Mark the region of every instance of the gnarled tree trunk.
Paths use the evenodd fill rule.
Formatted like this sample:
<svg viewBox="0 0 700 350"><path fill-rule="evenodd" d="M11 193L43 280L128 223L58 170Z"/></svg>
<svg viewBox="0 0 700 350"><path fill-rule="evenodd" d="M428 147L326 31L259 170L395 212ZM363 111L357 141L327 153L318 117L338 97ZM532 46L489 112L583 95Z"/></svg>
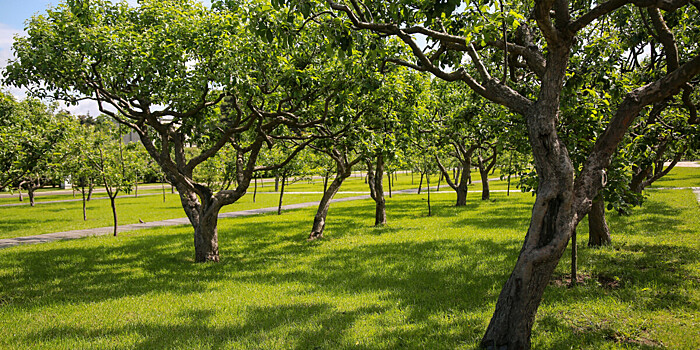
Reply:
<svg viewBox="0 0 700 350"><path fill-rule="evenodd" d="M532 107L536 114L527 116L528 130L538 176L540 180L536 201L533 207L530 225L514 269L500 293L493 316L481 343L483 347L490 349L529 349L531 332L537 310L551 275L563 254L577 222L576 211L574 207L574 169L566 148L557 135L554 121L558 112L558 98L551 97L542 99Z"/></svg>

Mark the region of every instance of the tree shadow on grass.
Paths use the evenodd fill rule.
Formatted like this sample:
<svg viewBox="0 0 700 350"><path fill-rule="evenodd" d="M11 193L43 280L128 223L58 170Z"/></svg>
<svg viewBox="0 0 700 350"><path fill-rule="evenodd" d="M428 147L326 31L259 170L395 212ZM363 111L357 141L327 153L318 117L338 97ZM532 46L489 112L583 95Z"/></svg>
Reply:
<svg viewBox="0 0 700 350"><path fill-rule="evenodd" d="M607 215L608 222L614 239L616 234L622 233L629 236L643 236L652 237L658 235L665 235L671 233L688 233L693 231L681 228L678 217L683 214L683 210L671 206L661 201L650 198L641 207L633 211L631 215Z"/></svg>
<svg viewBox="0 0 700 350"><path fill-rule="evenodd" d="M51 223L59 221L58 219L53 219L33 217L30 219L20 219L10 218L4 217L0 223L0 233L2 233L2 237L9 238L17 237L11 233L13 232L25 230L28 225L39 226L43 225L47 225Z"/></svg>

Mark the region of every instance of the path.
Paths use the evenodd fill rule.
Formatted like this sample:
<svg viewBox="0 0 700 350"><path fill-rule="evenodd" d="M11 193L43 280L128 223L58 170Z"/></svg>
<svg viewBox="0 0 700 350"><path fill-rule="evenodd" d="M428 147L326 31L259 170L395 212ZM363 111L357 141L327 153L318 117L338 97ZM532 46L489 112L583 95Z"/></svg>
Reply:
<svg viewBox="0 0 700 350"><path fill-rule="evenodd" d="M94 236L99 236L113 234L113 226L106 227L68 231L6 239L0 239L0 249L20 245L29 244L44 243L59 240L80 238ZM124 232L147 228L184 225L190 225L188 218L177 218L143 223L118 226L118 232ZM278 208L275 207L262 208L223 213L219 213L219 218L231 218L276 212ZM319 201L291 204L282 206L283 211L289 210L317 206ZM331 203L368 199L372 197L368 195L362 195L343 198L333 199ZM699 205L700 203L700 187L685 187L681 188L655 188L658 189L691 189L696 194ZM393 194L417 194L417 189L402 190L394 191ZM506 190L492 190L489 192L506 192ZM474 190L470 193L480 193L480 190ZM473 184L480 183L477 179ZM499 180L496 178L488 180ZM355 192L345 192L348 193L357 193ZM387 191L384 195L388 195ZM438 187L431 187L431 189Z"/></svg>
<svg viewBox="0 0 700 350"><path fill-rule="evenodd" d="M56 203L73 202L78 202L82 201L82 198L77 198L75 199L58 200L44 201L35 201L35 205L44 204ZM0 204L0 207L27 206L32 204L29 202L19 202L21 203ZM147 193L143 194L139 194L139 197L144 196L150 196L157 195L162 196L162 193ZM120 195L115 198L138 198L133 195ZM98 200L109 199L109 197L100 196L102 197L93 197L89 200Z"/></svg>
<svg viewBox="0 0 700 350"><path fill-rule="evenodd" d="M19 245L28 244L44 243L58 240L84 238L83 237L108 235L113 234L113 226L105 227L68 231L5 239L0 239L0 249ZM147 228L183 225L190 225L188 218L177 218L143 223L124 225L118 226L118 233ZM275 212L277 211L278 207L268 207L266 208L254 209L223 213L219 214L218 218L230 218ZM282 210L289 210L317 206L319 201L291 204L282 206ZM360 195L351 197L332 199L332 203L367 199L372 198L368 195ZM396 194L401 193L417 193L417 189L409 189L392 192Z"/></svg>

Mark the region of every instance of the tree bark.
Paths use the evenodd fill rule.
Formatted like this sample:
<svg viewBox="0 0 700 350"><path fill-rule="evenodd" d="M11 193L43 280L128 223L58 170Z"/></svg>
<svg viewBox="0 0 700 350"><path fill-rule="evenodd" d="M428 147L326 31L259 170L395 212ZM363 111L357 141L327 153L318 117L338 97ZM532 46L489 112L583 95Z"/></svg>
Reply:
<svg viewBox="0 0 700 350"><path fill-rule="evenodd" d="M209 208L204 211L199 220L198 224L194 226L195 230L194 236L195 254L195 262L219 262L218 239L218 231L217 227L218 215L219 209Z"/></svg>
<svg viewBox="0 0 700 350"><path fill-rule="evenodd" d="M23 202L24 199L23 196L21 189L22 185L26 182L23 181L19 183L18 188L19 201L22 202Z"/></svg>
<svg viewBox="0 0 700 350"><path fill-rule="evenodd" d="M285 187L286 179L287 179L286 175L282 175L281 182L281 188L278 206L278 212L277 210L278 215L281 215L281 211L283 200L284 191ZM277 181L276 184L277 186Z"/></svg>
<svg viewBox="0 0 700 350"><path fill-rule="evenodd" d="M311 232L308 238L309 241L322 238L325 226L327 214L329 209L332 198L336 195L345 179L350 176L349 174L343 173L338 173L335 178L324 192L324 194L319 204L319 206L315 215Z"/></svg>
<svg viewBox="0 0 700 350"><path fill-rule="evenodd" d="M116 192L114 196L110 196L110 201L113 217L113 233L114 237L117 237L118 221L118 220L115 201L116 197Z"/></svg>
<svg viewBox="0 0 700 350"><path fill-rule="evenodd" d="M89 180L89 182L88 189L89 189L87 197L87 201L90 201L92 198L93 193L94 189L94 184L92 180Z"/></svg>
<svg viewBox="0 0 700 350"><path fill-rule="evenodd" d="M373 172L371 168L371 162L368 162L368 181L370 185L370 193L375 202L375 226L383 225L387 223L385 201L383 190L383 184L384 162L383 154L379 152L376 157L376 171Z"/></svg>
<svg viewBox="0 0 700 350"><path fill-rule="evenodd" d="M257 177L255 177L254 180L254 188L253 199L253 203L257 202L256 201L257 187Z"/></svg>
<svg viewBox="0 0 700 350"><path fill-rule="evenodd" d="M391 173L387 172L387 176L389 189L389 197L392 198L392 181L393 181Z"/></svg>
<svg viewBox="0 0 700 350"><path fill-rule="evenodd" d="M81 186L82 200L82 206L83 218L85 222L87 220L86 209L86 200L85 185Z"/></svg>
<svg viewBox="0 0 700 350"><path fill-rule="evenodd" d="M426 173L426 177L427 193L428 214L429 217L432 216L431 206L430 197L430 175L427 171Z"/></svg>
<svg viewBox="0 0 700 350"><path fill-rule="evenodd" d="M484 169L481 166L479 170L480 172L482 184L482 200L489 200L490 198L489 180L488 179L489 172L488 169Z"/></svg>
<svg viewBox="0 0 700 350"><path fill-rule="evenodd" d="M418 189L417 194L420 194L421 193L423 181L424 174L421 170L421 175L419 183L419 185Z"/></svg>
<svg viewBox="0 0 700 350"><path fill-rule="evenodd" d="M589 237L588 246L593 246L597 247L611 244L611 238L610 231L605 218L605 202L601 195L599 195L593 200L590 212L588 213L589 231Z"/></svg>
<svg viewBox="0 0 700 350"><path fill-rule="evenodd" d="M568 52L553 52L548 55L548 73L553 75L542 88L538 102L531 107L532 114L526 116L529 138L540 182L529 228L515 266L499 296L494 313L481 343L483 347L490 349L529 349L532 328L537 310L551 275L564 252L577 222L577 208L574 208L574 168L565 146L557 134L555 120L557 120L559 100L558 96L568 57Z"/></svg>
<svg viewBox="0 0 700 350"><path fill-rule="evenodd" d="M28 195L30 202L30 206L34 207L35 205L35 195L34 197L35 192L34 192L36 188L35 188L33 183L30 183L27 189Z"/></svg>

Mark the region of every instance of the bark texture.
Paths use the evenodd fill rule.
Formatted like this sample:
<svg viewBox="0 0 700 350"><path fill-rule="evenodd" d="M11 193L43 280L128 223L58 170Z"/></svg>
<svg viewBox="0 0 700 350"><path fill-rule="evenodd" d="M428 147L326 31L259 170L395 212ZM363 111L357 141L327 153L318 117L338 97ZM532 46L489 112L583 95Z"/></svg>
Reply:
<svg viewBox="0 0 700 350"><path fill-rule="evenodd" d="M602 246L611 244L611 238L610 231L605 218L605 202L600 194L593 202L589 214L588 212L589 232L589 237L588 246Z"/></svg>
<svg viewBox="0 0 700 350"><path fill-rule="evenodd" d="M376 159L376 169L372 169L372 164L368 161L368 180L370 188L370 194L375 202L375 226L380 226L386 224L387 220L386 215L386 207L383 189L384 158L382 153L378 152Z"/></svg>

